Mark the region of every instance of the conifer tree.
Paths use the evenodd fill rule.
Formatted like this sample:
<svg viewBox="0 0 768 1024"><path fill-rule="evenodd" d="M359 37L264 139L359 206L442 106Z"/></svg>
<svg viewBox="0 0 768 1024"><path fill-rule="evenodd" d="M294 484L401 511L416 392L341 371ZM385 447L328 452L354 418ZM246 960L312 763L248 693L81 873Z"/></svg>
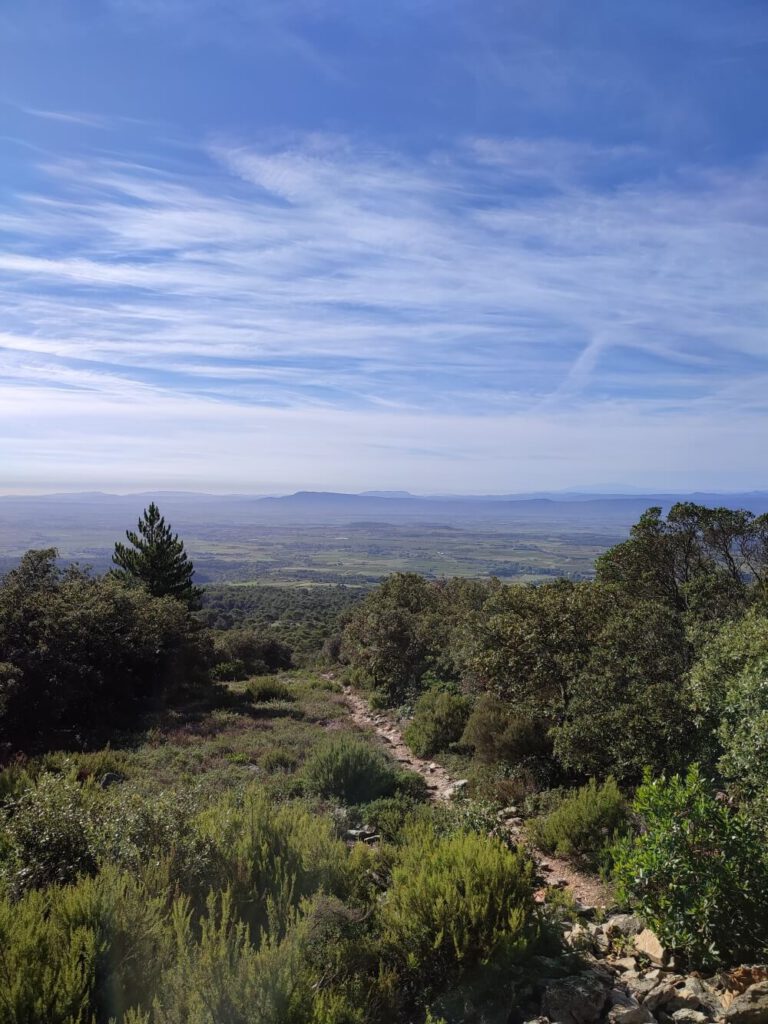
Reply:
<svg viewBox="0 0 768 1024"><path fill-rule="evenodd" d="M116 542L112 560L119 568L116 573L123 578L144 584L153 597L171 596L185 603L190 608L200 607L201 590L193 585L194 566L184 550L184 544L162 517L156 504L152 502L138 521L137 528L138 532L126 531L126 536L131 545Z"/></svg>

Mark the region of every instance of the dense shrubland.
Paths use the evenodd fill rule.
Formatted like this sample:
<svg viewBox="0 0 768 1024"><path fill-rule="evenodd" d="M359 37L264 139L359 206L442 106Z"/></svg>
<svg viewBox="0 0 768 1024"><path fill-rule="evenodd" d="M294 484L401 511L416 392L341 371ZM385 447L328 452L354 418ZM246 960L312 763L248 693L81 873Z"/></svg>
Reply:
<svg viewBox="0 0 768 1024"><path fill-rule="evenodd" d="M759 956L768 944L768 905L759 894L765 879L764 847L768 820L768 517L679 503L664 518L658 508L647 511L626 540L599 558L594 582L555 581L536 586L502 586L497 580L430 582L410 573L390 578L354 611L342 637L341 654L352 680L371 691L375 703L397 709L411 720L404 733L416 753L441 756L473 782L474 794L540 811L528 832L541 847L608 870L613 861L626 900L634 902L675 948L699 964ZM459 712L466 725L459 736Z"/></svg>

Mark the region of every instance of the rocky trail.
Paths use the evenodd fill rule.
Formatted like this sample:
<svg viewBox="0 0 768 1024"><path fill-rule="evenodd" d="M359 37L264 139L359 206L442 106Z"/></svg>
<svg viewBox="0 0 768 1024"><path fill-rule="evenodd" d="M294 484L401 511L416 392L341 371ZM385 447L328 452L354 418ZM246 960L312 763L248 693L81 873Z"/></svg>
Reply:
<svg viewBox="0 0 768 1024"><path fill-rule="evenodd" d="M448 801L466 785L465 780L455 780L438 764L418 757L405 745L399 725L385 714L373 710L365 699L349 687L344 688L344 698L350 710L353 721L362 729L373 730L396 761L426 778L431 800ZM527 845L536 862L542 881L541 897L546 886L567 889L578 903L592 907L609 907L613 902L609 888L597 878L579 871L566 861L548 855L539 850L531 848L522 831L522 821L517 815L514 808L510 808L502 820L512 840Z"/></svg>
<svg viewBox="0 0 768 1024"><path fill-rule="evenodd" d="M519 1024L740 1024L768 1024L768 965L745 965L704 978L699 972L679 973L680 965L638 916L605 910L613 905L611 892L599 879L577 871L569 863L548 856L526 844L522 820L506 810L501 818L512 840L525 843L537 863L542 881L539 899L547 886L567 889L577 902L578 919L560 921L564 948L572 952L558 958L538 956L528 984L519 994L522 1001L508 1019ZM415 756L405 744L398 724L385 714L372 710L364 697L347 687L342 695L358 728L374 732L396 761L425 778L433 801L448 801L461 792L463 780L454 780L440 765Z"/></svg>

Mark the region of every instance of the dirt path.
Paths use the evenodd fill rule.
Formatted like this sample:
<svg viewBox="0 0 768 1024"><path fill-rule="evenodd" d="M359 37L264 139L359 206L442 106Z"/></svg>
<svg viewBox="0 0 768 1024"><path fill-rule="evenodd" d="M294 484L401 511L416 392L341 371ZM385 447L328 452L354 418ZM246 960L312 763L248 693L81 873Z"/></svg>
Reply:
<svg viewBox="0 0 768 1024"><path fill-rule="evenodd" d="M393 758L404 766L420 774L426 779L431 800L444 801L450 800L455 782L442 767L433 762L419 758L405 745L399 726L384 714L371 709L367 701L349 687L344 688L344 698L350 710L353 721L362 729L372 729L381 740ZM548 855L530 846L520 826L508 825L508 832L512 841L526 844L536 862L545 886L568 889L575 899L585 906L609 907L613 902L610 890L599 878L579 872L568 862ZM536 896L543 898L543 887Z"/></svg>

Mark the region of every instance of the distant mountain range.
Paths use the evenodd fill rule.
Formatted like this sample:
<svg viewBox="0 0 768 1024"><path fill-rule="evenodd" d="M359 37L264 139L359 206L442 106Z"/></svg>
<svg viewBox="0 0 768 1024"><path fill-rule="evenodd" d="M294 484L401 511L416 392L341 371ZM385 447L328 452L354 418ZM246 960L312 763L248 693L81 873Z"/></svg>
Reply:
<svg viewBox="0 0 768 1024"><path fill-rule="evenodd" d="M234 494L220 495L194 492L160 491L122 495L97 492L0 496L0 526L12 526L33 535L69 524L113 531L133 522L150 500L155 500L177 530L186 526L267 524L271 522L323 525L356 521L408 522L464 525L474 524L498 527L520 523L588 527L627 530L645 509L656 504L666 510L677 501L686 500L706 505L746 508L758 514L768 512L768 491L729 493L697 492L693 493L595 494L573 492L494 495L415 495L405 491L378 491L359 493L303 491L283 496Z"/></svg>

